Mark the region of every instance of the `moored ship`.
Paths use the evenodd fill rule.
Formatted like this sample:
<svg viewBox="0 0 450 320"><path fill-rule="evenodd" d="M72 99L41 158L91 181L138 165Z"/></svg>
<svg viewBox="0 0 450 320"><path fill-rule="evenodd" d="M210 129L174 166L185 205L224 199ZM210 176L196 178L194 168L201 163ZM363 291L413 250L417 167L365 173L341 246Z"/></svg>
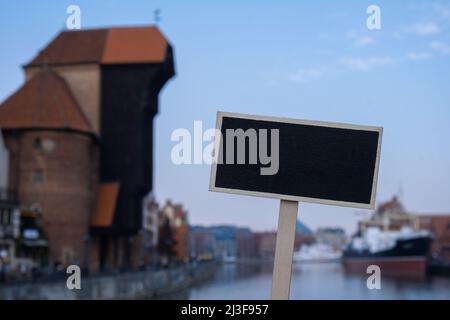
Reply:
<svg viewBox="0 0 450 320"><path fill-rule="evenodd" d="M360 222L358 231L344 250L343 261L346 270L365 273L369 265L376 265L380 267L381 271L384 275L407 276L424 276L426 273L427 263L432 237L429 231L419 229L417 216L407 213L396 197L390 201L383 204L377 209L372 217L368 220Z"/></svg>

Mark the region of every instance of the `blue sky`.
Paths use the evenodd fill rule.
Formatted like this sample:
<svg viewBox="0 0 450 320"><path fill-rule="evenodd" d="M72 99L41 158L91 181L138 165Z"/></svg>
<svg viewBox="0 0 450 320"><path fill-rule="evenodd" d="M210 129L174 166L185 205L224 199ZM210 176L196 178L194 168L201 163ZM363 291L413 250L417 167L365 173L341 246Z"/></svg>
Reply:
<svg viewBox="0 0 450 320"><path fill-rule="evenodd" d="M202 120L205 128L213 127L217 110L317 120L384 126L384 131L377 201L382 201L399 192L407 208L414 212L437 213L450 212L450 2L446 1L244 1L116 1L112 0L80 1L0 1L0 38L2 45L0 52L0 98L1 102L24 82L20 66L27 62L59 32L65 28L67 6L74 3L81 7L82 28L116 25L137 25L154 23L153 10L161 9L160 28L174 46L177 75L160 94L160 113L156 119L155 164L155 194L161 202L168 198L184 204L189 211L191 223L213 224L224 223L247 225L259 230L276 229L279 202L275 200L214 193L208 192L210 168L206 165L173 165L170 158L172 131L178 128L193 130L193 120ZM298 216L313 229L322 226L342 226L352 231L364 210L301 203ZM366 25L366 7L375 3L381 7L381 30L367 30Z"/></svg>

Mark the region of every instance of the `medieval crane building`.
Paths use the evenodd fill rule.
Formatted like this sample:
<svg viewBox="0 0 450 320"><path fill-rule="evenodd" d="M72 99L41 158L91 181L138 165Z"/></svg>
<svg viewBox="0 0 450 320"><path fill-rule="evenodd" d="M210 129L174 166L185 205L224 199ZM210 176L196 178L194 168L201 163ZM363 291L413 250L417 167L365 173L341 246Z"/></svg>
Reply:
<svg viewBox="0 0 450 320"><path fill-rule="evenodd" d="M136 236L142 227L142 199L152 190L153 168L153 119L158 111L158 94L168 80L175 75L172 47L156 27L125 27L61 32L24 67L25 83L0 105L0 127L8 157L7 188L14 196L19 206L39 211L42 221L42 231L48 241L48 264L77 264L93 270L111 267L116 268L135 265Z"/></svg>

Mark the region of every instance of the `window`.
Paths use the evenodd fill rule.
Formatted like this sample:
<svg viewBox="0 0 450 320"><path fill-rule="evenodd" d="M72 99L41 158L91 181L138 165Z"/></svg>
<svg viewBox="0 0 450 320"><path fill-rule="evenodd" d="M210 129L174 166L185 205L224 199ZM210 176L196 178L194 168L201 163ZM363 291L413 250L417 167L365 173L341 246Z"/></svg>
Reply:
<svg viewBox="0 0 450 320"><path fill-rule="evenodd" d="M62 252L62 261L63 265L67 265L65 266L72 264L74 254L72 248L68 247L63 247Z"/></svg>
<svg viewBox="0 0 450 320"><path fill-rule="evenodd" d="M42 208L40 204L35 202L30 205L30 209L33 213L37 214L35 213L42 213Z"/></svg>
<svg viewBox="0 0 450 320"><path fill-rule="evenodd" d="M33 146L36 150L41 151L42 149L42 139L38 137L39 138L35 138L33 142Z"/></svg>
<svg viewBox="0 0 450 320"><path fill-rule="evenodd" d="M33 146L35 149L36 150L40 152L44 152L48 153L53 151L55 149L56 145L55 141L51 139L45 138L45 139L38 137L39 138L35 138L33 142Z"/></svg>
<svg viewBox="0 0 450 320"><path fill-rule="evenodd" d="M0 209L0 224L2 224L6 226L12 224L12 212L11 210L7 208L2 208L4 209Z"/></svg>
<svg viewBox="0 0 450 320"><path fill-rule="evenodd" d="M33 180L35 185L39 185L43 183L44 177L44 173L42 169L37 169L34 171Z"/></svg>
<svg viewBox="0 0 450 320"><path fill-rule="evenodd" d="M6 258L10 255L9 250L10 252L9 245L7 244L3 244L1 245L0 246L0 258Z"/></svg>
<svg viewBox="0 0 450 320"><path fill-rule="evenodd" d="M5 209L6 218L4 220L6 225L11 225L13 221L12 216L12 211L8 209L6 211Z"/></svg>

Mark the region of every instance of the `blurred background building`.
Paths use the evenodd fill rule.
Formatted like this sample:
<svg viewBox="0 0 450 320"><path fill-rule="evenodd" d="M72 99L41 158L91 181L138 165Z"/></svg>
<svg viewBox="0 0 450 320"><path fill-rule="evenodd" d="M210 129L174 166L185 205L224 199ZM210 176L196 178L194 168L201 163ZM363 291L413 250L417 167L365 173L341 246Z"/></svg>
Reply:
<svg viewBox="0 0 450 320"><path fill-rule="evenodd" d="M450 266L450 214L445 215L419 215L419 227L428 230L433 234L433 240L430 253L433 258L439 264Z"/></svg>
<svg viewBox="0 0 450 320"><path fill-rule="evenodd" d="M321 228L318 228L315 235L316 241L319 243L327 244L337 250L341 250L346 243L347 243L348 239L345 232L342 228L336 227L325 227Z"/></svg>
<svg viewBox="0 0 450 320"><path fill-rule="evenodd" d="M188 212L184 210L182 204L174 204L169 200L167 200L164 206L160 209L159 216L160 226L159 237L160 235L159 241L163 243L165 242L172 243L173 251L168 255L172 255L176 262L186 262L190 260L189 247L189 235L188 216ZM170 227L170 229L166 228Z"/></svg>
<svg viewBox="0 0 450 320"><path fill-rule="evenodd" d="M24 215L22 207L42 218L43 231L48 239L48 264L53 266L77 264L93 271L104 269L129 267L141 262L142 253L139 239L143 225L143 198L152 191L153 139L153 117L158 113L158 92L174 74L172 47L156 27L112 28L61 32L24 67L26 82L0 105L0 126L4 142L0 144L2 226L3 236L41 238L28 228L18 235L18 223ZM145 223L146 230L153 232L149 238L155 239L154 228ZM13 255L14 248L2 249L3 255Z"/></svg>
<svg viewBox="0 0 450 320"><path fill-rule="evenodd" d="M230 225L218 225L209 227L201 226L193 226L190 228L191 248L191 256L203 259L215 259L225 262L233 262L249 260L264 260L271 261L274 257L276 241L276 231L253 231L249 228ZM302 245L311 243L315 241L315 237L312 231L298 220L297 224L295 242L295 249L298 250Z"/></svg>

